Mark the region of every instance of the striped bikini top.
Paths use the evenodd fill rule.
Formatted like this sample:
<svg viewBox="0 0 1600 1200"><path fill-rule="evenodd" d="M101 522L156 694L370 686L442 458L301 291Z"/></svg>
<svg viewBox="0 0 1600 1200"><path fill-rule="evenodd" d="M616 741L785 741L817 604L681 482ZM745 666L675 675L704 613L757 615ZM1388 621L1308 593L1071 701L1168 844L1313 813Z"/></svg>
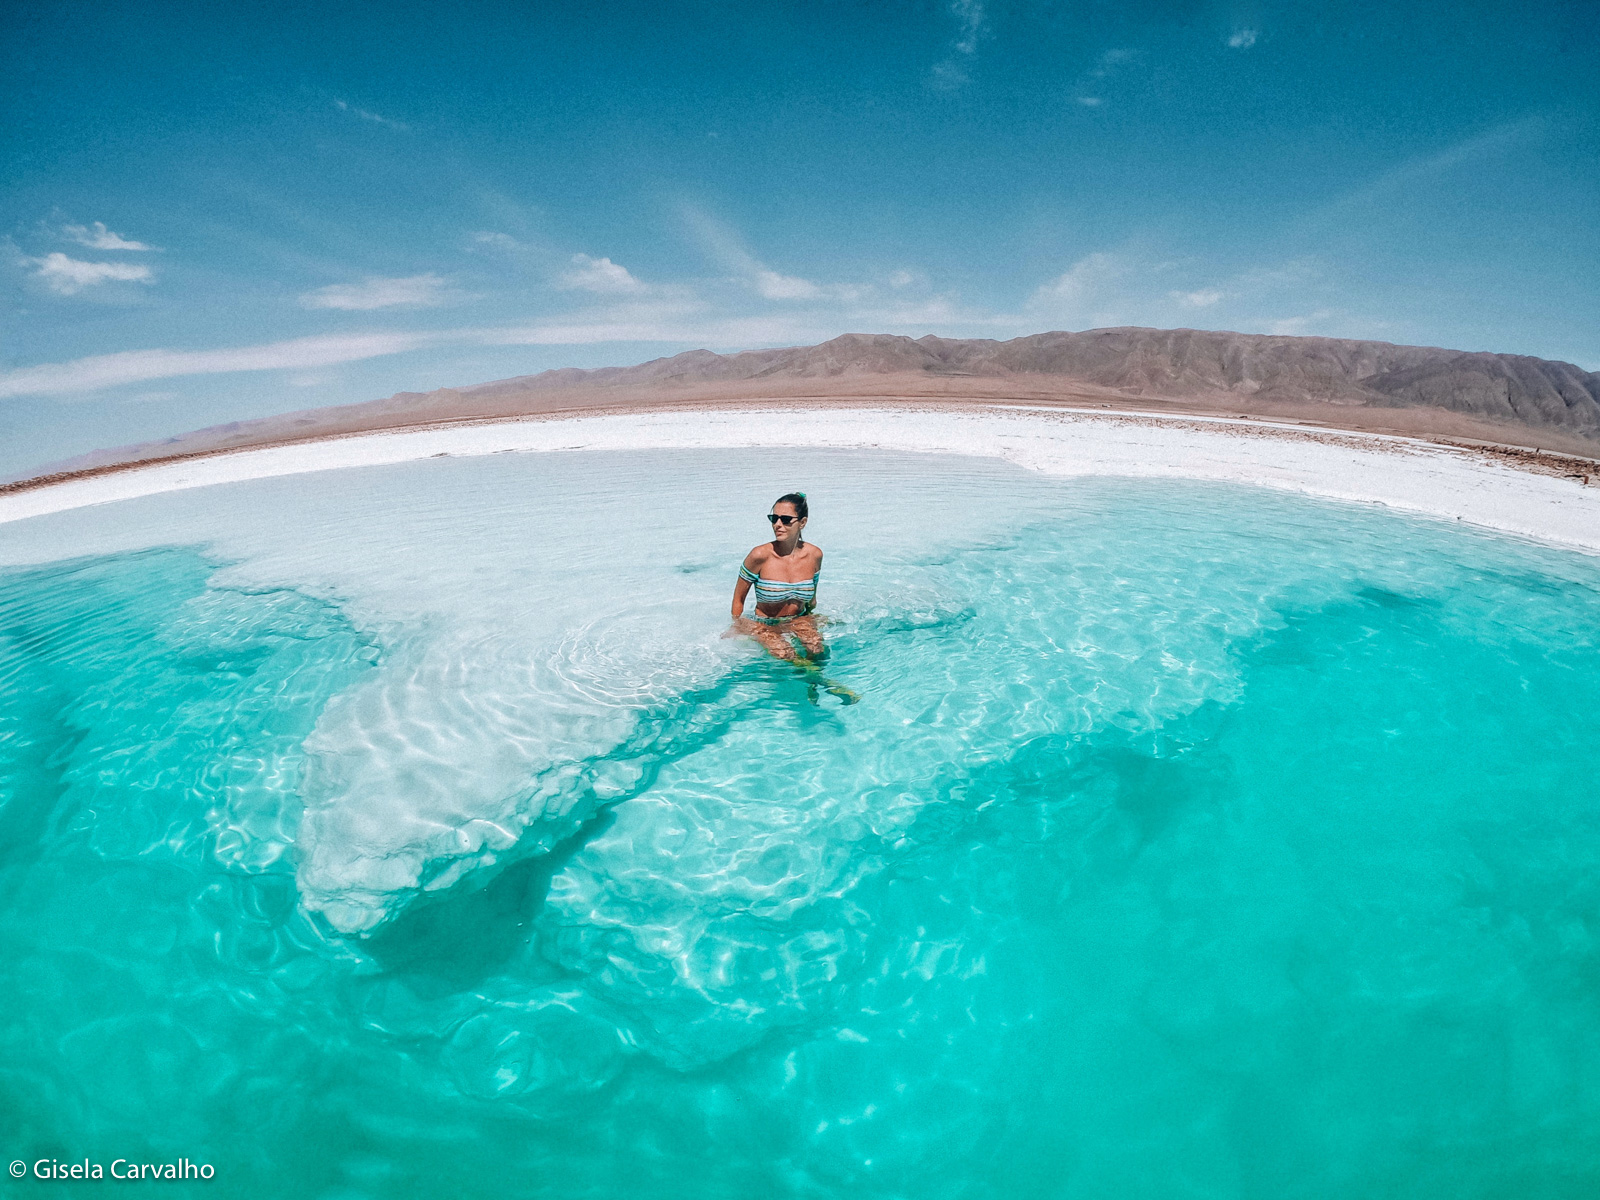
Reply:
<svg viewBox="0 0 1600 1200"><path fill-rule="evenodd" d="M738 576L753 585L757 604L778 604L797 600L802 606L802 613L810 612L814 605L820 569L809 580L795 581L766 580L741 564Z"/></svg>

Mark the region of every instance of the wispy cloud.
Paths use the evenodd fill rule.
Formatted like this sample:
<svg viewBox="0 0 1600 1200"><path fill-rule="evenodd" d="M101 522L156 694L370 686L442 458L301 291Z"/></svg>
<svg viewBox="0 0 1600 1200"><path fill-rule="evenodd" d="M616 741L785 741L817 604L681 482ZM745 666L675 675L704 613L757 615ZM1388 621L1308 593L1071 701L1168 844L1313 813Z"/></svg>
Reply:
<svg viewBox="0 0 1600 1200"><path fill-rule="evenodd" d="M1123 65L1133 62L1139 56L1135 50L1127 48L1113 48L1105 51L1098 57L1096 64L1089 72L1090 78L1107 78Z"/></svg>
<svg viewBox="0 0 1600 1200"><path fill-rule="evenodd" d="M1326 274L1326 266L1314 256L1303 256L1272 264L1254 266L1238 273L1223 285L1232 296L1253 297L1288 289L1303 288L1318 283Z"/></svg>
<svg viewBox="0 0 1600 1200"><path fill-rule="evenodd" d="M980 43L990 34L984 0L950 0L946 10L956 23L956 35L950 47L950 54L930 68L930 83L943 90L955 90L970 81L968 66L975 59Z"/></svg>
<svg viewBox="0 0 1600 1200"><path fill-rule="evenodd" d="M1286 336L1304 336L1311 334L1324 327L1336 315L1332 310L1324 309L1311 313L1298 316L1271 319L1265 322L1265 332L1273 335Z"/></svg>
<svg viewBox="0 0 1600 1200"><path fill-rule="evenodd" d="M0 374L0 397L80 393L158 379L242 371L323 367L416 349L438 339L436 335L391 333L308 337L255 346L199 351L156 349L121 352L23 368Z"/></svg>
<svg viewBox="0 0 1600 1200"><path fill-rule="evenodd" d="M405 123L385 117L374 112L351 105L342 99L335 99L333 103L338 110L363 120L381 125L402 132L410 132L410 126Z"/></svg>
<svg viewBox="0 0 1600 1200"><path fill-rule="evenodd" d="M430 273L415 276L395 278L369 277L359 283L328 286L300 295L300 302L305 308L347 311L367 311L395 307L436 307L448 299L447 280Z"/></svg>
<svg viewBox="0 0 1600 1200"><path fill-rule="evenodd" d="M698 317L665 309L658 311L599 311L588 315L471 332L465 339L484 345L588 345L613 342L713 345L727 346L772 344L816 335L818 323L798 321L784 314Z"/></svg>
<svg viewBox="0 0 1600 1200"><path fill-rule="evenodd" d="M1411 159L1381 176L1369 186L1356 193L1354 198L1369 199L1385 192L1441 174L1461 165L1493 156L1536 139L1545 130L1546 122L1542 116L1535 115L1514 121L1505 122L1477 135L1462 140L1436 153Z"/></svg>
<svg viewBox="0 0 1600 1200"><path fill-rule="evenodd" d="M1533 142L1544 133L1548 122L1542 115L1506 122L1433 153L1413 157L1383 172L1368 183L1349 192L1316 209L1300 223L1303 230L1317 228L1338 217L1348 215L1351 210L1375 203L1401 199L1409 192L1444 176L1457 167L1489 159Z"/></svg>
<svg viewBox="0 0 1600 1200"><path fill-rule="evenodd" d="M802 278L783 275L768 269L759 269L754 276L758 292L764 298L774 300L815 300L823 297L825 293L822 287L811 281Z"/></svg>
<svg viewBox="0 0 1600 1200"><path fill-rule="evenodd" d="M1057 277L1040 286L1029 299L1027 309L1046 318L1093 324L1109 324L1118 320L1124 299L1120 285L1134 270L1134 264L1126 255L1101 251L1083 256Z"/></svg>
<svg viewBox="0 0 1600 1200"><path fill-rule="evenodd" d="M571 267L559 276L559 283L563 288L582 290L600 294L625 295L643 293L647 287L623 266L614 262L608 257L594 258L581 252L572 256Z"/></svg>
<svg viewBox="0 0 1600 1200"><path fill-rule="evenodd" d="M618 299L650 296L659 299L684 296L693 290L679 284L656 285L640 279L624 265L607 256L573 253L558 248L544 239L530 242L499 231L479 231L471 235L470 252L485 254L526 280L544 282L561 291L590 293L596 296Z"/></svg>
<svg viewBox="0 0 1600 1200"><path fill-rule="evenodd" d="M500 252L509 254L521 252L526 248L518 240L503 232L491 231L481 231L473 234L472 239L473 244L486 247Z"/></svg>
<svg viewBox="0 0 1600 1200"><path fill-rule="evenodd" d="M115 281L148 283L153 281L153 271L144 264L125 263L93 262L74 259L61 252L52 252L42 257L24 260L33 267L32 276L57 295L70 296L87 289Z"/></svg>
<svg viewBox="0 0 1600 1200"><path fill-rule="evenodd" d="M62 228L62 235L79 244L93 249L109 251L152 251L154 247L138 241L127 239L108 229L104 223L96 221L91 226L77 225L67 225Z"/></svg>
<svg viewBox="0 0 1600 1200"><path fill-rule="evenodd" d="M1080 105L1091 108L1105 106L1106 100L1099 93L1104 85L1125 66L1138 59L1138 52L1128 48L1111 48L1098 55L1093 66L1081 77L1077 85L1076 101Z"/></svg>
<svg viewBox="0 0 1600 1200"><path fill-rule="evenodd" d="M735 232L696 206L687 203L680 206L680 212L693 235L714 260L746 281L765 299L781 301L816 300L833 296L847 298L859 295L862 289L854 285L825 286L800 277L786 275L773 270L754 256Z"/></svg>
<svg viewBox="0 0 1600 1200"><path fill-rule="evenodd" d="M558 283L562 271L573 265L572 255L542 241L524 240L501 231L476 231L471 234L467 246L468 253L486 256L502 267L509 267L521 275L536 275L555 278Z"/></svg>
<svg viewBox="0 0 1600 1200"><path fill-rule="evenodd" d="M456 331L451 337L484 345L575 345L608 342L650 342L719 347L802 344L824 340L852 330L928 332L930 326L950 329L953 325L1010 327L1013 317L995 318L958 308L948 298L936 297L878 306L824 305L798 310L789 307L759 314L721 312L703 300L675 299L664 302L624 303L519 326Z"/></svg>
<svg viewBox="0 0 1600 1200"><path fill-rule="evenodd" d="M1226 327L1244 332L1274 332L1299 328L1342 332L1349 336L1367 336L1374 324L1337 306L1337 291L1322 264L1313 258L1299 258L1206 276L1197 262L1156 256L1131 245L1082 255L1060 274L1038 287L1024 305L1016 323L1074 328L1133 325L1167 328L1185 326L1202 318L1210 328Z"/></svg>
<svg viewBox="0 0 1600 1200"><path fill-rule="evenodd" d="M981 38L987 35L986 15L983 0L951 0L949 11L956 20L958 27L958 37L952 48L957 52L966 55L975 54Z"/></svg>
<svg viewBox="0 0 1600 1200"><path fill-rule="evenodd" d="M1225 44L1234 49L1247 49L1255 45L1258 39L1258 32L1252 28L1240 28L1233 31L1227 39Z"/></svg>
<svg viewBox="0 0 1600 1200"><path fill-rule="evenodd" d="M310 337L257 345L204 350L136 350L16 369L0 375L0 396L81 394L168 378L241 372L280 371L284 387L320 385L332 377L320 372L354 361L455 347L631 343L722 348L813 343L850 331L1007 337L1049 329L1138 324L1165 327L1188 324L1202 310L1208 322L1248 332L1322 332L1363 337L1310 260L1291 261L1205 278L1194 263L1153 255L1136 246L1110 247L1081 255L1046 280L1011 312L964 306L956 295L938 293L924 273L906 266L870 284L825 284L782 274L763 265L727 227L699 213L704 241L733 272L732 277L646 285L609 257L562 255L570 277L565 294L585 298L576 308L500 325ZM353 284L333 308L389 307L388 300L437 296L444 280L428 275ZM326 307L331 289L311 294Z"/></svg>
<svg viewBox="0 0 1600 1200"><path fill-rule="evenodd" d="M624 304L519 325L467 328L415 333L389 332L308 337L259 345L198 351L152 349L93 356L61 363L43 364L0 373L0 397L82 394L161 379L242 372L279 370L302 373L288 377L292 386L314 377L303 373L346 363L443 346L589 345L610 342L649 342L713 345L754 345L822 338L844 331L822 321L784 316L720 316L699 312L693 302L659 304Z"/></svg>
<svg viewBox="0 0 1600 1200"><path fill-rule="evenodd" d="M1225 293L1219 289L1209 288L1188 292L1173 290L1168 293L1171 298L1184 307L1195 308L1201 308L1214 306L1225 297Z"/></svg>
<svg viewBox="0 0 1600 1200"><path fill-rule="evenodd" d="M799 308L787 304L767 313L751 313L705 301L685 289L663 289L642 299L630 298L520 324L413 332L388 332L310 337L259 345L196 351L161 349L129 351L0 372L0 397L81 394L160 379L251 371L290 371L289 384L313 377L304 373L344 363L447 346L583 345L622 342L730 347L811 343L859 329L924 333L932 328L951 332L966 326L1011 329L1016 319L962 310L948 297L913 296L880 306L835 299Z"/></svg>

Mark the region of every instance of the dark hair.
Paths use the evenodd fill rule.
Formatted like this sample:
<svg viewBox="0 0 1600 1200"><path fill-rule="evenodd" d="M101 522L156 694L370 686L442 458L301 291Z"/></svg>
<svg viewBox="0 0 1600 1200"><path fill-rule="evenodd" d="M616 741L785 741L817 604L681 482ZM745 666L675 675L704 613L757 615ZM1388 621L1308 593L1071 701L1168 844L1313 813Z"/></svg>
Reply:
<svg viewBox="0 0 1600 1200"><path fill-rule="evenodd" d="M795 508L798 516L803 519L808 517L808 507L805 492L791 492L779 497L773 504L774 509L779 503L789 503Z"/></svg>

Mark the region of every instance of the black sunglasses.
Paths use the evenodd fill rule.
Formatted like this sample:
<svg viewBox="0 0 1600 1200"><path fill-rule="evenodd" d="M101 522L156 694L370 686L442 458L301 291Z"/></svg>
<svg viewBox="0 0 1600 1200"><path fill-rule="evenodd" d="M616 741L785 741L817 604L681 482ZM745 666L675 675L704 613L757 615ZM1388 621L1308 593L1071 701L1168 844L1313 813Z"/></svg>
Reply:
<svg viewBox="0 0 1600 1200"><path fill-rule="evenodd" d="M775 514L768 514L767 518L774 526L780 522L787 526L800 519L796 516Z"/></svg>

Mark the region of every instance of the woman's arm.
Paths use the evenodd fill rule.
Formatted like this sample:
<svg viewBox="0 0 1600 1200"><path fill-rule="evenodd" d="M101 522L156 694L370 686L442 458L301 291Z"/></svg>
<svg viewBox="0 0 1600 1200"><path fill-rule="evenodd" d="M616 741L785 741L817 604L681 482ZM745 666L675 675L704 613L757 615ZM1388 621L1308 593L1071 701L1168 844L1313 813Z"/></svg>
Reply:
<svg viewBox="0 0 1600 1200"><path fill-rule="evenodd" d="M736 579L732 603L732 616L736 620L742 616L747 596L752 586L753 576L758 577L760 572L759 546L748 554L742 564L740 573Z"/></svg>

